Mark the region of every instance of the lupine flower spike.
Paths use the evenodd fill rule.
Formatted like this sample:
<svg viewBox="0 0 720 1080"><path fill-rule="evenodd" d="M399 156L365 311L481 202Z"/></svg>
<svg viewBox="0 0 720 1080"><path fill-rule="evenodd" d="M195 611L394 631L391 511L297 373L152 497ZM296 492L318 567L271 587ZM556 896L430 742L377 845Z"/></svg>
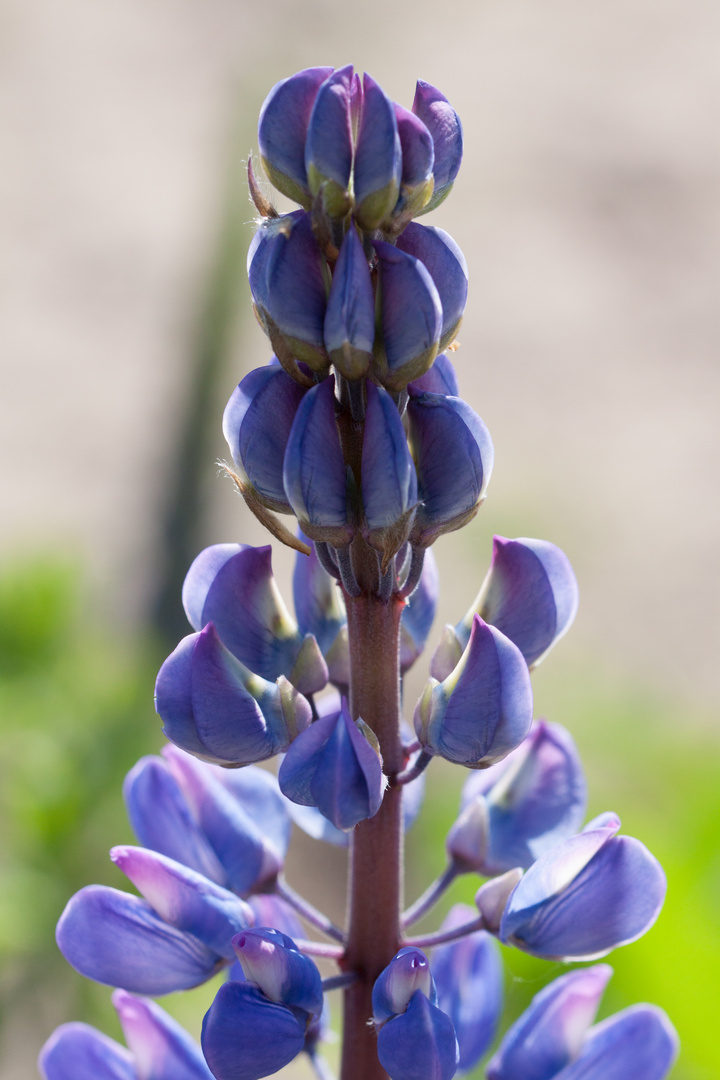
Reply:
<svg viewBox="0 0 720 1080"><path fill-rule="evenodd" d="M641 1004L594 1023L611 969L604 964L568 971L547 985L495 1046L503 1006L503 945L555 962L596 959L646 933L659 915L665 892L664 871L640 840L618 835L619 819L607 813L585 825L587 785L572 735L557 724L534 718L530 674L572 625L579 599L569 558L550 540L494 538L490 569L464 617L432 638L440 581L431 546L472 520L487 498L495 455L489 430L460 394L464 363L452 364L468 298L468 266L456 241L437 224L417 223L448 196L459 173L463 147L461 120L441 90L419 79L412 102L394 103L372 77L348 66L307 68L275 85L260 110L259 158L269 183L297 205L286 214L275 209L249 162L250 195L261 218L247 256L254 313L269 340L267 363L243 374L221 422L231 458L225 467L250 509L274 537L295 550L292 613L273 577L271 548L227 540L201 550L188 570L181 596L191 631L166 658L156 680L156 705L168 742L159 754L142 757L126 776L123 793L136 844L117 844L109 854L129 889L89 885L71 898L56 927L58 947L79 973L111 988L128 1048L84 1024L64 1024L45 1044L38 1063L44 1080L261 1080L304 1055L318 1080L336 1080L322 1054L332 995L344 994L339 1080L450 1080L490 1057L487 1080L665 1080L677 1050L677 1037L661 1009ZM438 878L403 912L403 833L421 813L426 771L437 757L463 768L459 812L437 857ZM293 824L348 859L347 921L339 926L321 909L324 882L312 882L320 907L299 892L286 859ZM222 972L223 981L209 1004L198 1045L145 994L158 996L198 986ZM404 677L433 639L429 677L409 727L402 710ZM475 880L475 906L454 905L441 925L430 928L434 908L460 874Z"/></svg>

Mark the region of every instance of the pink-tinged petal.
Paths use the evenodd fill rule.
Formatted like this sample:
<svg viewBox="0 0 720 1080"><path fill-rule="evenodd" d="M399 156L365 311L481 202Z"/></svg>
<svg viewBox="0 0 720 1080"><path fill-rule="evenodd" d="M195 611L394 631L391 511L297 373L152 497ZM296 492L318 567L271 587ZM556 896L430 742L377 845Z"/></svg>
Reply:
<svg viewBox="0 0 720 1080"><path fill-rule="evenodd" d="M488 1080L554 1080L559 1073L580 1054L589 1029L593 1022L612 970L608 965L597 965L560 976L535 995L530 1005L505 1035L487 1070Z"/></svg>
<svg viewBox="0 0 720 1080"><path fill-rule="evenodd" d="M56 934L58 946L66 960L81 974L98 982L143 994L160 995L196 986L213 976L222 964L218 954L204 945L196 938L165 923L145 900L104 886L88 886L71 898L59 921Z"/></svg>
<svg viewBox="0 0 720 1080"><path fill-rule="evenodd" d="M233 938L233 947L242 966L247 981L258 987L265 996L276 1003L303 1010L309 1014L319 1015L322 1009L323 997L321 976L314 962L308 957L300 953L291 939L275 928L260 927L242 932Z"/></svg>
<svg viewBox="0 0 720 1080"><path fill-rule="evenodd" d="M265 171L275 187L290 198L306 206L310 205L310 199L305 162L305 146L309 121L319 88L333 71L332 67L317 67L303 70L275 85L265 100L260 113L258 129L259 148Z"/></svg>
<svg viewBox="0 0 720 1080"><path fill-rule="evenodd" d="M375 982L372 994L373 1018L375 1025L379 1027L395 1016L405 1012L415 992L420 991L435 1004L436 998L436 990L427 957L420 949L410 946L402 947L390 963L382 972Z"/></svg>
<svg viewBox="0 0 720 1080"><path fill-rule="evenodd" d="M121 1023L127 1044L133 1054L138 1080L213 1080L203 1056L200 1047L176 1021L150 999L136 997L122 990L116 990L111 997Z"/></svg>
<svg viewBox="0 0 720 1080"><path fill-rule="evenodd" d="M557 1076L557 1080L665 1080L677 1056L679 1045L677 1034L665 1013L657 1007L641 1004L627 1009L609 1018L592 1029L579 1057Z"/></svg>
<svg viewBox="0 0 720 1080"><path fill-rule="evenodd" d="M41 1050L38 1061L39 1070L44 1080L139 1080L132 1055L122 1046L87 1024L75 1022L61 1025L48 1039Z"/></svg>

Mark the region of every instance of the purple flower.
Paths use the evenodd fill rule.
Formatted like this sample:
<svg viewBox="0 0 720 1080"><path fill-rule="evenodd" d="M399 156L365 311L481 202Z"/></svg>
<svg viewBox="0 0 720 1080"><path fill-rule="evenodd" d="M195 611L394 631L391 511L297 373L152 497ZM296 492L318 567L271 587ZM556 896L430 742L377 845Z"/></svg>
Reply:
<svg viewBox="0 0 720 1080"><path fill-rule="evenodd" d="M402 421L396 405L386 391L368 381L367 388L367 404L363 439L361 471L363 504L365 519L363 534L368 544L382 553L384 567L407 540L414 517L417 500L417 482L414 464L409 451Z"/></svg>
<svg viewBox="0 0 720 1080"><path fill-rule="evenodd" d="M328 574L319 561L315 545L310 541L311 554L307 556L302 553L296 554L293 575L293 599L299 626L302 634L312 634L318 643L328 664L332 669L338 636L347 623L347 618L343 598L335 579Z"/></svg>
<svg viewBox="0 0 720 1080"><path fill-rule="evenodd" d="M290 430L305 390L276 363L251 371L240 383L230 398L223 416L223 433L228 444L235 466L243 480L251 485L262 503L270 509L282 513L292 513L283 485L283 462Z"/></svg>
<svg viewBox="0 0 720 1080"><path fill-rule="evenodd" d="M233 943L247 981L231 981L222 986L205 1017L202 1032L203 1052L216 1080L255 1080L275 1072L291 1061L304 1047L307 1028L313 1017L318 1017L322 1007L322 992L320 976L313 962L298 952L293 940L275 929L259 928L237 935Z"/></svg>
<svg viewBox="0 0 720 1080"><path fill-rule="evenodd" d="M354 226L351 224L344 238L335 267L324 322L324 336L325 346L332 362L344 377L351 380L358 379L367 373L371 363L375 333L375 302L368 262Z"/></svg>
<svg viewBox="0 0 720 1080"><path fill-rule="evenodd" d="M407 601L401 617L400 655L401 672L407 671L422 654L434 620L439 592L439 582L437 566L432 550L425 551L422 573L418 585Z"/></svg>
<svg viewBox="0 0 720 1080"><path fill-rule="evenodd" d="M463 146L462 127L459 118L440 91L427 82L418 79L412 110L423 122L430 132L434 146L434 189L432 197L423 212L428 212L438 206L448 195L459 170L462 158Z"/></svg>
<svg viewBox="0 0 720 1080"><path fill-rule="evenodd" d="M421 950L411 946L406 946L399 951L375 982L372 994L373 1018L376 1028L380 1029L391 1018L405 1012L415 992L419 990L434 1004L437 999L436 989L427 958Z"/></svg>
<svg viewBox="0 0 720 1080"><path fill-rule="evenodd" d="M414 724L418 739L427 751L468 767L484 768L502 759L526 737L532 721L532 695L527 667L518 649L503 635L476 616L469 643L459 664L443 683L431 678L415 710Z"/></svg>
<svg viewBox="0 0 720 1080"><path fill-rule="evenodd" d="M455 397L459 396L459 389L457 377L453 366L447 354L442 353L436 357L431 368L422 376L411 383L409 389L416 391Z"/></svg>
<svg viewBox="0 0 720 1080"><path fill-rule="evenodd" d="M151 1000L135 997L122 990L115 990L112 999L122 1025L129 1051L88 1025L80 1023L65 1024L56 1030L43 1047L39 1060L39 1068L44 1080L149 1080L213 1080L198 1046L173 1018Z"/></svg>
<svg viewBox="0 0 720 1080"><path fill-rule="evenodd" d="M631 1080L664 1080L677 1054L677 1035L662 1010L648 1005L639 1005L625 1010L591 1028L599 1003L612 970L605 964L562 975L535 996L529 1007L507 1033L487 1069L488 1080Z"/></svg>
<svg viewBox="0 0 720 1080"><path fill-rule="evenodd" d="M328 542L337 547L345 545L352 539L354 529L348 518L346 468L335 418L334 378L330 377L306 394L297 412L289 437L284 462L284 486L289 501L304 533L315 541Z"/></svg>
<svg viewBox="0 0 720 1080"><path fill-rule="evenodd" d="M380 806L385 785L379 748L374 734L361 720L353 721L344 700L340 712L332 711L316 720L292 745L282 763L279 774L280 788L289 799L301 805L314 806L339 829L348 830L360 821L375 816Z"/></svg>
<svg viewBox="0 0 720 1080"><path fill-rule="evenodd" d="M437 1005L452 1021L458 1041L459 1051L458 1069L463 1073L473 1068L488 1048L494 1038L501 1014L503 1001L503 974L499 948L493 937L484 931L478 931L454 942L434 948L432 955L432 966L437 992ZM476 916L474 910L466 905L456 903L443 922L441 930L449 930L468 922Z"/></svg>
<svg viewBox="0 0 720 1080"><path fill-rule="evenodd" d="M433 179L434 149L432 136L423 122L412 112L395 103L395 113L402 154L402 166L400 194L392 215L393 223L393 232L403 229L409 220L424 209L432 195L434 183Z"/></svg>
<svg viewBox="0 0 720 1080"><path fill-rule="evenodd" d="M195 630L199 631L212 621L222 642L238 660L263 678L272 681L285 674L301 693L310 694L320 690L327 684L327 669L318 645L311 636L303 637L284 603L272 573L272 550L270 545L258 548L237 544L217 544L207 548L196 557L185 578L182 597L188 620Z"/></svg>
<svg viewBox="0 0 720 1080"><path fill-rule="evenodd" d="M560 726L541 721L534 725L523 743L500 762L483 771L471 774L463 789L460 815L448 837L448 851L454 857L470 850L478 852L475 860L470 859L468 868L486 876L498 875L515 867L526 868L558 843L576 833L582 824L586 806L586 787L582 766L573 741L568 732Z"/></svg>
<svg viewBox="0 0 720 1080"><path fill-rule="evenodd" d="M156 708L164 723L164 732L170 740L187 752L218 764L235 765L257 762L285 750L295 736L310 723L311 710L306 700L282 677L275 683L268 682L255 675L239 662L222 643L213 625L209 623L201 632L184 638L162 666L156 684Z"/></svg>
<svg viewBox="0 0 720 1080"><path fill-rule="evenodd" d="M468 269L463 253L449 234L438 228L424 226L412 221L397 240L397 247L417 259L426 267L437 289L442 309L442 323L439 350L445 349L457 335L465 308L468 289Z"/></svg>
<svg viewBox="0 0 720 1080"><path fill-rule="evenodd" d="M378 296L381 335L376 338L375 347L378 378L391 391L398 392L429 369L437 353L442 332L443 316L441 300L431 275L420 260L392 245L378 240L374 244L378 259Z"/></svg>
<svg viewBox="0 0 720 1080"><path fill-rule="evenodd" d="M418 491L421 504L417 511L413 533L413 543L428 547L440 534L460 528L473 518L484 499L492 471L494 456L493 446L488 430L474 411L460 398L411 390L408 410L410 443L418 474Z"/></svg>
<svg viewBox="0 0 720 1080"><path fill-rule="evenodd" d="M561 549L549 542L524 538L512 540L494 536L492 563L478 595L467 614L455 628L447 627L433 658L431 669L436 678L442 678L455 664L468 639L474 613L478 613L487 622L497 627L520 648L530 668L536 667L560 638L566 633L574 619L578 604L578 589L576 579L569 561Z"/></svg>
<svg viewBox="0 0 720 1080"><path fill-rule="evenodd" d="M365 73L363 83L363 95L354 166L355 218L362 229L368 231L376 229L390 214L397 202L402 174L402 153L394 106L374 80Z"/></svg>
<svg viewBox="0 0 720 1080"><path fill-rule="evenodd" d="M533 864L512 893L503 914L500 930L501 940L545 959L593 959L605 955L615 947L632 942L645 933L656 920L663 903L666 889L665 876L658 862L641 842L633 838L615 836L621 824L613 814L606 814L593 821L579 834L558 844Z"/></svg>
<svg viewBox="0 0 720 1080"><path fill-rule="evenodd" d="M258 138L261 157L266 173L275 187L290 198L308 208L311 200L305 161L305 151L308 125L319 88L333 72L332 66L306 69L276 84L267 96L260 112Z"/></svg>

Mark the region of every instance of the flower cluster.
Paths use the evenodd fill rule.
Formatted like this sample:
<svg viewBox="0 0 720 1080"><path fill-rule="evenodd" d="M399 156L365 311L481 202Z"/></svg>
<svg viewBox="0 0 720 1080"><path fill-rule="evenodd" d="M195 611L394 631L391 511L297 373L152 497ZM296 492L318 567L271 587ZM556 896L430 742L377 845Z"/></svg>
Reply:
<svg viewBox="0 0 720 1080"><path fill-rule="evenodd" d="M140 894L91 885L71 899L57 926L58 947L79 973L111 986L129 1050L82 1024L65 1025L45 1044L39 1065L46 1080L260 1080L305 1053L321 1078L329 1074L318 1052L327 1023L326 994L345 989L342 1080L445 1080L473 1068L493 1044L503 1007L501 943L556 962L595 960L649 930L662 906L666 886L661 866L638 839L618 835L620 820L609 812L587 823L585 778L572 738L561 726L533 719L532 671L570 627L577 608L577 583L566 555L548 540L495 537L488 573L466 615L443 631L431 659L429 681L414 711L414 733L401 719L402 677L424 651L435 613L438 585L431 544L471 520L486 497L494 451L486 425L461 398L450 355L467 299L467 267L461 251L445 231L413 220L439 205L453 185L462 158L462 129L455 111L436 88L419 81L411 110L391 102L374 80L349 68L308 68L276 85L263 105L259 124L259 152L270 183L301 207L281 216L249 170L250 192L261 218L247 258L253 304L275 356L242 379L225 409L223 428L233 462L226 467L249 506L275 537L297 549L291 615L273 577L270 548L218 543L199 554L187 573L182 599L192 631L161 665L155 703L170 745L133 767L125 782L126 806L139 845L114 847L110 856ZM660 1009L638 1005L592 1027L611 968L601 965L565 973L544 988L504 1038L488 1066L487 1080L663 1080L676 1054L676 1035ZM446 867L422 896L401 914L402 835L420 811L425 770L436 756L469 769L456 821L446 837ZM284 861L293 822L317 839L350 848L348 926L340 928L286 883ZM224 970L227 975L205 1017L200 1048L148 998L196 986ZM474 908L456 904L436 932L411 938L409 928L431 909L458 875L479 875ZM312 956L337 962L340 972L323 980ZM283 754L276 776L256 764ZM281 522L282 513L298 519L295 533Z"/></svg>

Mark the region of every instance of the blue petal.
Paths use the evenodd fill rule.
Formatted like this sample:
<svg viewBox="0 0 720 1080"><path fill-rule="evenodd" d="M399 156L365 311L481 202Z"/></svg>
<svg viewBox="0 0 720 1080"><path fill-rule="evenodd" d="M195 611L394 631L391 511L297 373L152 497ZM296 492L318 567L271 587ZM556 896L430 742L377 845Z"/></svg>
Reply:
<svg viewBox="0 0 720 1080"><path fill-rule="evenodd" d="M214 775L220 782L238 801L243 809L261 830L265 841L273 848L280 858L284 857L290 840L292 826L287 811L285 801L280 791L276 777L265 769L249 766L240 770L230 770L211 767Z"/></svg>
<svg viewBox="0 0 720 1080"><path fill-rule="evenodd" d="M257 926L270 927L278 930L292 939L301 940L304 936L304 930L294 910L281 898L272 894L258 894L250 898L249 903L255 914Z"/></svg>
<svg viewBox="0 0 720 1080"><path fill-rule="evenodd" d="M663 1011L650 1005L636 1005L609 1018L592 1029L579 1058L557 1076L557 1080L664 1080L677 1056L678 1048L677 1034Z"/></svg>
<svg viewBox="0 0 720 1080"><path fill-rule="evenodd" d="M255 547L239 544L216 544L203 550L193 562L185 578L182 594L183 604L191 625L199 632L211 621L223 643L241 662L263 678L272 681L281 675L290 673L303 641L295 622L284 604L272 572L272 546Z"/></svg>
<svg viewBox="0 0 720 1080"><path fill-rule="evenodd" d="M223 434L228 443L233 460L269 508L279 512L290 513L291 509L286 498L282 481L283 460L291 426L305 389L275 363L252 371L241 381L228 402L223 417Z"/></svg>
<svg viewBox="0 0 720 1080"><path fill-rule="evenodd" d="M345 377L352 379L365 374L371 361L375 332L375 303L368 262L355 229L351 224L344 238L334 272L324 322L324 339L326 348L333 362Z"/></svg>
<svg viewBox="0 0 720 1080"><path fill-rule="evenodd" d="M454 1026L459 1046L458 1068L464 1073L474 1067L493 1041L502 1012L503 1000L503 973L499 947L492 936L482 930L458 940L434 949L432 955L432 969L437 989L437 1006L450 1017ZM458 903L450 911L443 922L441 930L449 930L473 920L477 915L476 909Z"/></svg>
<svg viewBox="0 0 720 1080"><path fill-rule="evenodd" d="M597 1012L600 1001L613 970L608 965L598 965L593 967L571 972L556 979L536 994L528 1008L506 1033L487 1070L488 1080L553 1080L561 1070L578 1056Z"/></svg>
<svg viewBox="0 0 720 1080"><path fill-rule="evenodd" d="M451 1080L456 1071L458 1059L458 1047L452 1022L448 1016L429 1001L421 991L417 989L406 1011L385 1024L378 1036L378 1056L381 1064L392 1080Z"/></svg>
<svg viewBox="0 0 720 1080"><path fill-rule="evenodd" d="M402 157L394 106L374 80L365 74L363 82L363 98L354 165L355 216L361 228L367 231L376 229L396 205L401 177Z"/></svg>
<svg viewBox="0 0 720 1080"><path fill-rule="evenodd" d="M421 261L428 271L438 291L442 309L442 328L439 349L445 349L456 336L465 308L468 289L468 270L466 261L461 250L449 234L438 228L424 226L412 221L397 240L397 247Z"/></svg>
<svg viewBox="0 0 720 1080"><path fill-rule="evenodd" d="M135 997L121 990L116 990L112 997L113 1002L122 1026L127 1044L132 1051L137 1063L139 1080L212 1080L212 1076L205 1062L199 1046L175 1020L151 1000Z"/></svg>
<svg viewBox="0 0 720 1080"><path fill-rule="evenodd" d="M196 986L214 975L220 965L218 954L193 937L170 926L161 919L147 902L137 897L103 886L88 886L72 897L59 921L56 934L58 946L66 960L81 974L98 982L143 994L159 995Z"/></svg>
<svg viewBox="0 0 720 1080"><path fill-rule="evenodd" d="M331 180L341 189L347 190L350 178L353 151L350 107L353 72L352 64L332 73L321 85L315 99L307 130L304 158L311 194L316 195L324 181Z"/></svg>
<svg viewBox="0 0 720 1080"><path fill-rule="evenodd" d="M386 391L368 381L367 386L367 405L363 438L361 471L363 506L369 531L389 529L408 513L417 503L417 482L414 464L411 458L402 421L395 403ZM394 553L398 550L406 537L398 538Z"/></svg>
<svg viewBox="0 0 720 1080"><path fill-rule="evenodd" d="M423 568L418 586L410 596L403 611L401 618L400 659L402 672L407 671L423 651L434 620L439 592L439 580L436 561L431 549L427 549L424 557Z"/></svg>
<svg viewBox="0 0 720 1080"><path fill-rule="evenodd" d="M259 147L264 166L272 183L285 195L305 205L310 204L305 163L305 145L309 120L319 87L334 70L330 66L305 69L275 85L265 100L260 113L258 129Z"/></svg>
<svg viewBox="0 0 720 1080"><path fill-rule="evenodd" d="M446 99L433 85L418 79L412 110L423 122L430 132L433 139L434 149L434 176L435 184L432 198L426 208L426 212L436 207L447 196L458 173L462 159L463 145L462 127L459 118Z"/></svg>
<svg viewBox="0 0 720 1080"><path fill-rule="evenodd" d="M249 984L235 981L223 984L204 1018L201 1041L204 1055L216 1080L256 1080L276 1072L295 1058L304 1046L305 1026L290 1009L270 1001L258 990Z"/></svg>
<svg viewBox="0 0 720 1080"><path fill-rule="evenodd" d="M320 1015L323 1003L322 981L318 968L312 960L298 951L293 940L274 927L259 927L241 932L233 938L233 947L242 966L248 981L253 983L272 1001L314 1015Z"/></svg>
<svg viewBox="0 0 720 1080"><path fill-rule="evenodd" d="M275 228L267 258L265 281L268 313L298 360L305 361L315 370L325 370L328 364L323 335L327 296L325 263L315 239L309 215L303 213L283 218L283 225Z"/></svg>
<svg viewBox="0 0 720 1080"><path fill-rule="evenodd" d="M457 377L453 366L446 353L442 353L435 358L431 368L418 379L413 381L410 385L413 390L428 393L459 397L459 387Z"/></svg>
<svg viewBox="0 0 720 1080"><path fill-rule="evenodd" d="M500 874L515 867L526 868L557 843L575 834L581 826L585 814L587 791L582 765L572 738L563 727L542 721L535 725L524 742L501 762L482 772L472 774L463 788L462 807L478 795L484 795L488 812L489 846L482 872L488 875Z"/></svg>
<svg viewBox="0 0 720 1080"><path fill-rule="evenodd" d="M44 1080L139 1080L131 1054L123 1047L89 1025L82 1023L68 1023L57 1028L44 1045L40 1053L38 1065Z"/></svg>
<svg viewBox="0 0 720 1080"><path fill-rule="evenodd" d="M322 652L326 654L335 641L340 630L347 622L346 614L341 592L335 581L324 569L318 559L314 544L310 543L311 553L308 557L301 553L296 554L293 576L293 593L295 610L301 633L314 635Z"/></svg>
<svg viewBox="0 0 720 1080"><path fill-rule="evenodd" d="M372 994L373 1018L376 1025L381 1025L393 1017L405 1012L414 994L419 991L435 1004L436 998L435 986L426 955L419 949L412 946L405 946L399 950L374 983Z"/></svg>
<svg viewBox="0 0 720 1080"><path fill-rule="evenodd" d="M330 377L306 393L299 408L289 437L284 464L284 485L288 499L305 532L311 536L308 526L348 531L346 495L346 469L335 418L334 378Z"/></svg>
<svg viewBox="0 0 720 1080"><path fill-rule="evenodd" d="M529 869L511 896L503 916L500 934L502 940L544 958L591 959L604 955L612 949L635 940L648 930L657 918L665 896L666 882L661 866L642 843L634 838L613 836L613 828L582 833L556 846Z"/></svg>
<svg viewBox="0 0 720 1080"><path fill-rule="evenodd" d="M416 520L416 528L431 538L440 530L456 528L465 523L484 499L492 470L494 458L493 446L488 430L478 416L461 398L411 391L408 412L410 427L410 441L417 467L419 496L422 501Z"/></svg>
<svg viewBox="0 0 720 1080"><path fill-rule="evenodd" d="M401 106L394 105L402 156L401 195L395 210L396 214L402 211L408 202L412 205L413 195L416 190L425 187L432 178L434 161L434 147L431 134L423 122L415 114ZM422 205L425 205L432 193L432 187L423 197ZM423 207L412 208L417 212Z"/></svg>
<svg viewBox="0 0 720 1080"><path fill-rule="evenodd" d="M147 756L141 759L129 772L124 783L123 790L128 816L135 835L142 845L178 861L202 874L218 884L226 884L225 873L202 831L190 811L181 789L165 761L158 757Z"/></svg>
<svg viewBox="0 0 720 1080"><path fill-rule="evenodd" d="M380 317L382 343L387 371L383 367L382 378L392 390L401 389L410 381L420 377L430 366L436 354L442 331L442 307L439 294L430 274L421 261L390 244L378 240L373 243L378 256Z"/></svg>

